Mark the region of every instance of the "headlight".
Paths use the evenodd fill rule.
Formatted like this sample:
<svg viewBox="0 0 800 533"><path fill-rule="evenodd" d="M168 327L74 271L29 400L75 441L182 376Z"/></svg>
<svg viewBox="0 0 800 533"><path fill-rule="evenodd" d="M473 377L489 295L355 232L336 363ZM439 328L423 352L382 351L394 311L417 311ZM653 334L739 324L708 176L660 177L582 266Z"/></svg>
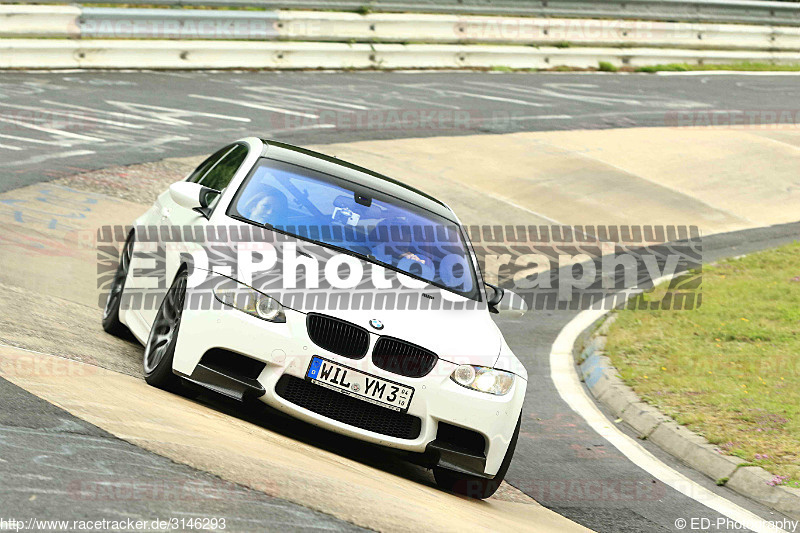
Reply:
<svg viewBox="0 0 800 533"><path fill-rule="evenodd" d="M236 288L225 288L215 287L213 290L215 296L221 303L262 319L272 322L281 323L285 323L286 321L282 305L274 299L253 289L242 284L237 283Z"/></svg>
<svg viewBox="0 0 800 533"><path fill-rule="evenodd" d="M458 384L467 388L483 392L500 396L507 394L512 388L514 381L514 374L504 371L486 367L470 365L459 365L451 375L451 379Z"/></svg>

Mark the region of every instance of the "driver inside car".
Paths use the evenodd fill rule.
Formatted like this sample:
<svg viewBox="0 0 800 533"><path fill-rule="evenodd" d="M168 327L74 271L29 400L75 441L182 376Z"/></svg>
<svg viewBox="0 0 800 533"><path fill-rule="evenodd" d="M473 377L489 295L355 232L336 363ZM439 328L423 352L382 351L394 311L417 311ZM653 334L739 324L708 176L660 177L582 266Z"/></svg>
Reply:
<svg viewBox="0 0 800 533"><path fill-rule="evenodd" d="M288 201L286 195L276 188L268 185L262 185L254 196L248 201L243 210L251 220L258 222L262 224L268 223L272 225L281 225L285 222L285 218L288 211Z"/></svg>

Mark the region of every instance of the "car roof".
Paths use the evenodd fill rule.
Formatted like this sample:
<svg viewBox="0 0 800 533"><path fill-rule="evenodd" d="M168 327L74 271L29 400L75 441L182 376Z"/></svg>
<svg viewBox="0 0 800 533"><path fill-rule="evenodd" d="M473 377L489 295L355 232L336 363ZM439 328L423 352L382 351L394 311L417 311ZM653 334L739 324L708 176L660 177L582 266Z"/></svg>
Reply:
<svg viewBox="0 0 800 533"><path fill-rule="evenodd" d="M397 180L349 162L311 150L286 143L272 140L261 139L264 144L262 156L294 164L336 176L361 186L380 191L427 210L452 221L457 221L455 215L449 207L441 201L426 193Z"/></svg>

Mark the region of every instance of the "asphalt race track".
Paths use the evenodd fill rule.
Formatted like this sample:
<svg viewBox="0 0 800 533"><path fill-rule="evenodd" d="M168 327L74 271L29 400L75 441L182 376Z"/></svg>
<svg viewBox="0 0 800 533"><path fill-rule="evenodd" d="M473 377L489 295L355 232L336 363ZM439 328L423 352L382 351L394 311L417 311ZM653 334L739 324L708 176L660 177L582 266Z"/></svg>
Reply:
<svg viewBox="0 0 800 533"><path fill-rule="evenodd" d="M0 420L0 447L3 459L0 463L0 476L5 482L0 490L5 518L68 516L76 520L97 520L100 515L109 520L136 518L147 520L169 516L225 516L229 530L265 531L271 528L331 531L357 531L361 528L326 515L220 479L216 477L176 463L121 440L0 378L0 398L4 407ZM46 500L50 501L48 512L43 514L40 504ZM55 481L58 476L72 480L63 485Z"/></svg>
<svg viewBox="0 0 800 533"><path fill-rule="evenodd" d="M782 109L796 109L800 88L794 76L625 76L558 74L432 73L71 72L67 73L17 73L4 73L0 82L0 192L93 169L203 154L231 139L253 134L300 144L324 144L366 140L554 130L671 126L684 119L701 123L713 115L723 122L749 112L757 123L774 121ZM52 508L72 509L79 499L82 516L91 517L122 506L131 516L164 515L167 511L230 517L231 530L302 529L351 530L354 525L219 479L139 449L0 379L0 397L5 408L0 418L0 478L11 481L0 488L0 497L22 517L42 510L33 495L48 497ZM542 311L528 314L520 321L497 320L508 342L528 369L530 379L518 449L506 479L512 486L565 517L598 532L675 531L676 518L705 517L715 522L720 515L650 476L592 430L560 397L550 377L549 352L555 337L577 312ZM163 501L155 510L151 502L118 504L111 498L79 498L84 485L54 494L49 489L53 477L71 469L81 472L113 471L123 484L179 486L187 495L182 501ZM717 235L705 238L706 261L773 246L796 239L798 227L772 227ZM780 515L716 484L645 441L639 441L649 452L696 483L767 520ZM299 424L281 421L279 432L346 455L348 442L317 440ZM417 471L405 472L393 456L355 445L368 464L414 478L426 475ZM234 417L257 421L259 412L236 413L228 402L204 395L200 401ZM741 531L724 527L714 531Z"/></svg>
<svg viewBox="0 0 800 533"><path fill-rule="evenodd" d="M707 125L712 118L723 125L741 121L774 123L782 111L792 112L800 96L800 87L795 76L650 76L549 74L422 73L87 72L51 73L3 73L0 79L0 191L87 170L206 153L222 142L254 134L303 145L362 140L547 130L617 128L644 126Z"/></svg>

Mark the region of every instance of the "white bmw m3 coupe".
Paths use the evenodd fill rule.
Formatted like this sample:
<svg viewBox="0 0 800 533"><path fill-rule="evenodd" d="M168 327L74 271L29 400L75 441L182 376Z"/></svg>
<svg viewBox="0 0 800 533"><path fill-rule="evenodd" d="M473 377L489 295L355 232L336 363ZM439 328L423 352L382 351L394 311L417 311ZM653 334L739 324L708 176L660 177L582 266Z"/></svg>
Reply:
<svg viewBox="0 0 800 533"><path fill-rule="evenodd" d="M144 376L149 384L174 391L189 381L238 400L254 399L318 427L372 443L418 454L442 488L479 498L491 497L508 471L519 433L528 375L491 318L494 312L519 312L523 305L508 304L520 296L483 282L478 255L453 210L435 198L391 178L329 156L279 142L247 138L218 150L182 181L174 184L129 228L103 314L103 328L112 335L128 330L144 345Z"/></svg>

